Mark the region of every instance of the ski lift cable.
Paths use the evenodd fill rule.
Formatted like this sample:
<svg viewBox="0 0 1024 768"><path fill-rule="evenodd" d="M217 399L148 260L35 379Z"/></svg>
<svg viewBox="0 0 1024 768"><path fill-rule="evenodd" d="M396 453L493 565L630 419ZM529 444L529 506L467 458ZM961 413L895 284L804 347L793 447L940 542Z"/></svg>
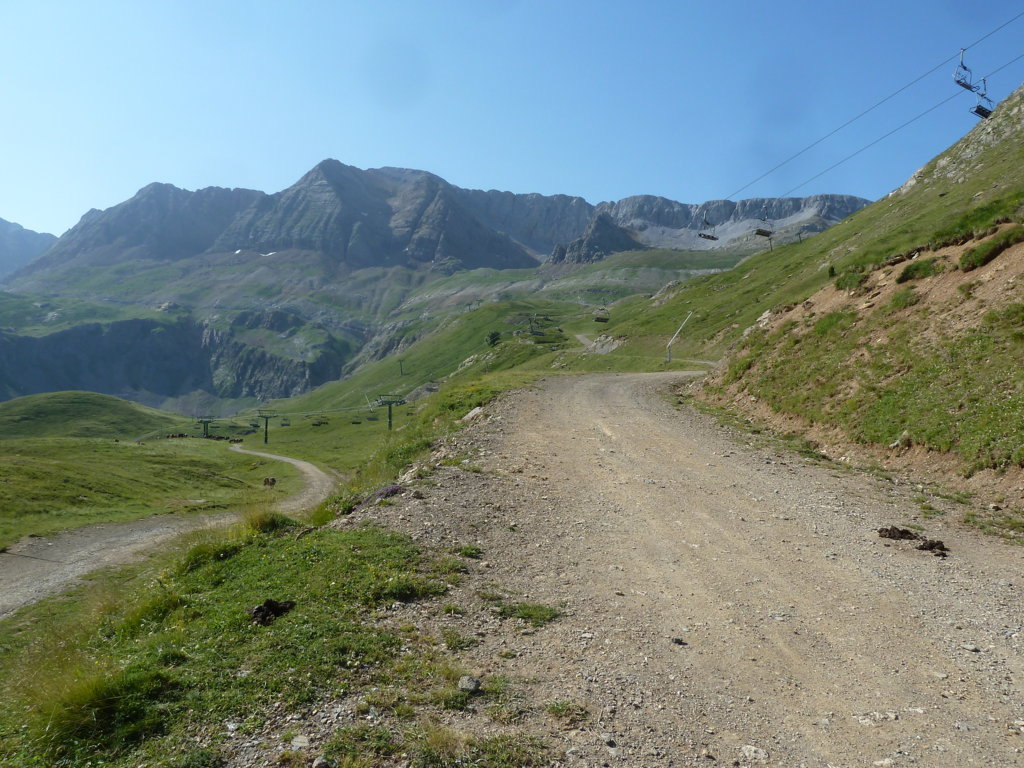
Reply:
<svg viewBox="0 0 1024 768"><path fill-rule="evenodd" d="M795 191L806 185L877 144L933 111L960 96L960 92L956 92L893 129L831 165L825 169L783 193L780 197L786 197ZM984 76L987 78L1024 58L1023 53Z"/></svg>
<svg viewBox="0 0 1024 768"><path fill-rule="evenodd" d="M926 72L890 94L820 138L805 147L743 186L732 192L723 199L732 199L741 192L773 173L853 123L871 112L957 58L965 51L975 46L1007 26L1024 16L1023 11L963 48L960 53L947 58Z"/></svg>

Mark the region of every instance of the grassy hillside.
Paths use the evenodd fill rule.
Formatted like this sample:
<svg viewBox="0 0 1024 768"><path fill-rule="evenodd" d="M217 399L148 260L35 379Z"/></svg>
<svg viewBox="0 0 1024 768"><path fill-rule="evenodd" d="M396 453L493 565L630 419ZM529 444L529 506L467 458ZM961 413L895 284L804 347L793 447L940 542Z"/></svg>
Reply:
<svg viewBox="0 0 1024 768"><path fill-rule="evenodd" d="M185 418L110 396L87 392L59 392L27 396L0 403L0 435L4 439L20 437L80 437L134 439L153 433L184 431L190 422Z"/></svg>
<svg viewBox="0 0 1024 768"><path fill-rule="evenodd" d="M693 281L662 307L633 319L622 331L633 334L630 346L641 347L644 332L669 332L664 313L696 309L685 346L712 352L731 350L722 373L709 391L733 409L803 430L823 444L865 446L884 462L922 472L943 465L969 479L962 486L1009 508L994 516L1002 531L1024 530L1016 509L1024 508L1017 477L1024 464L1024 439L1018 426L1024 411L1024 384L1020 364L1024 326L1024 227L1024 191L1023 90L1019 90L987 121L982 121L967 137L923 168L903 188L805 243L754 257L729 273Z"/></svg>
<svg viewBox="0 0 1024 768"><path fill-rule="evenodd" d="M0 440L0 548L28 534L39 535L96 523L123 521L157 514L220 511L249 503L257 496L279 498L298 487L294 471L276 461L269 472L264 461L228 450L224 443L200 440L162 440L143 444L97 439L66 438ZM282 480L272 491L264 492L261 479L271 473Z"/></svg>
<svg viewBox="0 0 1024 768"><path fill-rule="evenodd" d="M229 451L225 442L193 439L162 439L168 433L185 433L198 438L203 430L195 422L110 396L84 392L63 392L28 396L0 404L0 546L6 546L24 535L39 535L101 522L123 521L155 514L222 510L249 503L255 492L278 499L298 488L299 479L291 467L275 461L269 470L265 461ZM228 435L254 431L248 424L214 423L211 433ZM271 473L282 481L270 491L262 489L262 478Z"/></svg>
<svg viewBox="0 0 1024 768"><path fill-rule="evenodd" d="M71 328L82 323L105 322L139 318L151 319L160 318L166 319L167 315L148 306L91 302L69 297L56 297L28 294L18 294L0 291L0 331L10 331L23 335L40 336Z"/></svg>

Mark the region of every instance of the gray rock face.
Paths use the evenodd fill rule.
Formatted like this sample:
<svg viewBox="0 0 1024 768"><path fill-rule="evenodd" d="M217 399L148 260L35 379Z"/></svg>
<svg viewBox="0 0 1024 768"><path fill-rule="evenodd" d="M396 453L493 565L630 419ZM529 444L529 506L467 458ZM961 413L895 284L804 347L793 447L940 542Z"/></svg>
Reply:
<svg viewBox="0 0 1024 768"><path fill-rule="evenodd" d="M220 236L211 251L254 250L259 252L297 250L319 252L354 269L379 266L427 266L447 271L475 267L516 268L535 266L537 262L524 248L504 234L486 227L459 203L456 188L430 173L400 169L361 170L326 159L287 190L265 197L240 215Z"/></svg>
<svg viewBox="0 0 1024 768"><path fill-rule="evenodd" d="M566 245L557 246L550 257L550 263L589 263L598 261L615 252L640 249L645 248L630 231L616 224L608 213L603 212L596 215L583 235Z"/></svg>
<svg viewBox="0 0 1024 768"><path fill-rule="evenodd" d="M534 193L528 194L518 194L493 190L487 191L458 189L457 193L464 204L484 224L496 230L504 232L539 256L547 256L559 243L567 243L583 234L594 215L594 206L582 198L563 195L546 196Z"/></svg>
<svg viewBox="0 0 1024 768"><path fill-rule="evenodd" d="M843 195L818 195L806 198L757 199L686 204L646 194L593 206L579 197L459 189L432 173L396 168L362 170L326 159L286 190L273 194L243 189L207 188L192 192L164 184L150 184L129 200L104 211L90 211L42 256L9 277L7 283L15 289L65 290L76 282L82 268L146 261L172 261L210 255L288 253L314 254L321 258L325 276L339 269L403 266L449 272L482 267L529 268L561 244L559 260L591 261L613 251L636 246L612 227L633 232L633 239L653 247L700 249L722 246L747 235L763 215L782 227L805 226L818 231L865 205L869 201ZM696 236L705 217L715 225L719 240L713 244ZM286 281L288 259L282 255L281 268ZM587 242L569 246L582 236ZM136 273L148 268L137 264Z"/></svg>
<svg viewBox="0 0 1024 768"><path fill-rule="evenodd" d="M685 204L654 196L634 196L612 203L600 203L595 210L610 215L617 224L635 231L639 240L648 246L694 250L718 248L750 235L761 219L766 218L771 228L795 233L799 229L810 232L821 231L867 205L869 201L855 196L824 194L800 198L754 198L735 202L726 200L710 201L697 205ZM696 234L703 229L705 218L713 228L718 241L701 240Z"/></svg>
<svg viewBox="0 0 1024 768"><path fill-rule="evenodd" d="M57 240L55 235L35 232L24 228L17 224L0 219L0 279L24 266L52 246Z"/></svg>
<svg viewBox="0 0 1024 768"><path fill-rule="evenodd" d="M61 237L51 249L22 272L29 274L67 265L92 266L126 262L138 259L157 260L174 260L207 251L228 223L265 194L254 190L209 188L191 192L166 184L153 183L143 188L131 199L104 211L91 210L75 226Z"/></svg>
<svg viewBox="0 0 1024 768"><path fill-rule="evenodd" d="M0 332L0 399L60 390L86 390L150 402L198 391L225 398L254 397L264 399L293 396L325 382L336 379L351 351L345 343L329 339L308 352L305 359L275 353L240 340L232 330L216 330L188 319L168 322L149 320L129 320L103 324L86 324L42 337L30 337ZM280 328L285 319L271 314L265 318L251 312L238 327Z"/></svg>

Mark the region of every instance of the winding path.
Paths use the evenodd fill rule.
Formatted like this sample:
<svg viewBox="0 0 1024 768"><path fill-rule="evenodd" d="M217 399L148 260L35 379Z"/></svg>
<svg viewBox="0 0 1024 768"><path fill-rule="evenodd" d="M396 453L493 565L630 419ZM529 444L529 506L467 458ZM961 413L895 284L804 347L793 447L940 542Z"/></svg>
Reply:
<svg viewBox="0 0 1024 768"><path fill-rule="evenodd" d="M155 546L189 531L222 526L236 520L235 512L198 516L160 515L124 523L101 524L67 531L44 537L26 537L0 554L0 620L24 606L68 588L85 575L100 568L123 564L139 558ZM310 463L289 457L252 451L232 445L232 450L294 465L304 474L305 486L300 492L276 504L277 511L290 514L315 506L328 496L335 482L327 473Z"/></svg>
<svg viewBox="0 0 1024 768"><path fill-rule="evenodd" d="M302 491L280 502L276 507L277 511L288 514L302 511L318 504L326 498L334 488L335 480L317 466L309 462L281 455L260 452L244 449L237 444L230 449L245 454L288 463L296 467L305 477L305 486Z"/></svg>

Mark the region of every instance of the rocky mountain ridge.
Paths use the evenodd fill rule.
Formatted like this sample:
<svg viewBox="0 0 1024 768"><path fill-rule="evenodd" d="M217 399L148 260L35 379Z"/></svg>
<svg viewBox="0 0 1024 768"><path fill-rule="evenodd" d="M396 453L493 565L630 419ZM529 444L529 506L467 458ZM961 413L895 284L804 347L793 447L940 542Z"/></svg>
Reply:
<svg viewBox="0 0 1024 768"><path fill-rule="evenodd" d="M762 211L798 226L825 226L868 202L840 195L688 205L649 195L594 205L579 197L461 189L426 171L387 167L363 170L329 159L318 164L287 189L271 194L256 190L211 187L190 192L162 182L148 185L131 198L106 210L91 210L46 251L4 281L8 291L138 310L150 319L154 309L169 307L192 322L190 334L159 320L146 333L120 323L90 324L46 336L17 336L12 328L0 341L0 357L12 372L0 388L8 397L54 389L89 389L155 404L197 388L218 398L279 397L304 391L410 341L402 302L425 284L467 269L533 269L549 257L566 268L646 246L700 249L731 243L725 230L749 239L750 222ZM723 237L713 243L696 237L705 213L721 217ZM157 359L180 360L190 377L163 375ZM102 360L119 354L109 345L115 338L125 348L117 366L103 366ZM762 245L752 241L741 247L753 252Z"/></svg>
<svg viewBox="0 0 1024 768"><path fill-rule="evenodd" d="M60 292L65 282L75 282L78 269L140 260L175 261L190 257L295 252L315 253L328 264L353 269L399 266L432 269L447 273L461 269L533 267L586 232L602 214L615 225L635 232L637 241L648 246L700 250L725 246L748 235L763 216L783 227L801 226L816 232L867 205L867 200L845 195L815 195L807 198L759 199L686 204L646 194L592 205L581 197L461 189L426 171L392 168L363 170L325 159L289 188L273 194L247 189L206 188L191 192L167 184L151 183L128 200L104 211L92 210L37 259L6 280L15 291L46 288ZM697 237L705 217L716 227L717 242Z"/></svg>
<svg viewBox="0 0 1024 768"><path fill-rule="evenodd" d="M32 231L25 228L18 224L0 219L0 279L27 264L33 259L50 248L57 241L57 237L51 234Z"/></svg>

